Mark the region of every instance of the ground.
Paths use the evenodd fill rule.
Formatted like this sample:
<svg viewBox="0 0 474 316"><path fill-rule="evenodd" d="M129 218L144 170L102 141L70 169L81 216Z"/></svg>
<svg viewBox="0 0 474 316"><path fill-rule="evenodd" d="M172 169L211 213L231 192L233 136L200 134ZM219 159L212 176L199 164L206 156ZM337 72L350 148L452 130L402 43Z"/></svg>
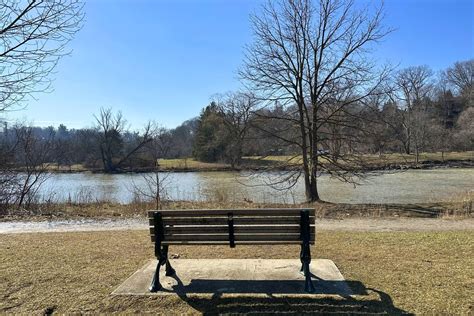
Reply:
<svg viewBox="0 0 474 316"><path fill-rule="evenodd" d="M297 314L325 313L392 314L410 313L423 314L474 314L474 301L472 297L474 290L474 247L472 193L465 198L451 203L428 203L413 205L358 205L323 203L311 205L316 208L317 220L316 246L312 250L313 258L325 258L333 260L355 292L366 294L345 297L287 298L262 297L232 298L215 296L186 299L175 297L114 297L109 294L134 272L153 258L153 248L146 230L141 229L146 226L145 211L154 208L153 204L137 203L122 205L108 203L39 205L32 211L13 210L0 215L0 225L9 225L8 221L23 220L44 221L72 219L81 220L119 219L126 223L136 223L135 230L7 234L0 232L0 313L28 314L33 313L73 313L102 312L182 314L251 312L260 314L282 312ZM299 258L299 246L242 246L232 249L222 246L170 247L171 255L181 258ZM166 201L163 207L172 209L199 208L231 208L288 207L288 205L247 203ZM305 207L309 205L301 204L290 207Z"/></svg>
<svg viewBox="0 0 474 316"><path fill-rule="evenodd" d="M313 257L330 259L334 261L350 284L356 290L365 289L368 294L346 298L287 299L267 298L200 298L185 300L175 297L114 297L109 294L129 276L153 257L153 249L146 230L134 231L49 233L0 235L0 312L22 313L125 312L148 312L168 314L196 313L275 312L291 312L295 314L318 312L361 313L469 314L473 312L474 268L473 255L474 235L471 230L459 231L350 232L346 231L320 231L317 235L317 245L312 249ZM232 249L221 246L170 247L171 254L184 258L298 258L299 248L294 246L243 246Z"/></svg>

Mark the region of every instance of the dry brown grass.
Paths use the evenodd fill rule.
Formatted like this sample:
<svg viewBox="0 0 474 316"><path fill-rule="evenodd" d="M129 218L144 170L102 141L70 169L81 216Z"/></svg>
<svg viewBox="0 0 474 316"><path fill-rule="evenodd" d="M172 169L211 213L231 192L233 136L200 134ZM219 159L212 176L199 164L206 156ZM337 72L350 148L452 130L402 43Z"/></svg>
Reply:
<svg viewBox="0 0 474 316"><path fill-rule="evenodd" d="M474 210L472 206L474 198L474 191L457 195L447 202L411 204L351 204L322 202L310 204L306 203L294 204L240 202L232 202L224 198L222 200L216 199L210 202L178 201L163 201L162 209L228 209L251 208L289 208L307 207L316 209L317 218L332 218L367 217L371 218L394 217L441 217L448 219L468 218L474 216ZM140 202L135 202L127 204L121 204L109 202L93 202L89 203L78 203L40 204L31 206L31 210L21 210L11 209L5 214L0 214L0 221L23 220L42 220L67 219L96 218L100 219L145 217L148 210L155 209L154 203Z"/></svg>
<svg viewBox="0 0 474 316"><path fill-rule="evenodd" d="M208 170L210 171L215 170L230 169L230 165L223 163L209 163L198 161L193 158L179 158L175 159L160 159L159 162L160 167L165 170L201 170L203 171Z"/></svg>
<svg viewBox="0 0 474 316"><path fill-rule="evenodd" d="M322 232L317 235L317 245L313 250L313 257L333 259L347 279L366 288L368 294L346 298L282 299L272 298L198 298L186 300L176 297L113 297L109 294L130 275L153 257L152 246L145 231L69 233L0 235L0 312L29 314L34 313L53 312L65 313L104 312L181 314L210 313L263 312L270 314L274 312L285 312L295 314L323 312L369 314L373 313L466 314L473 311L474 264L472 260L474 237L471 231L462 232L372 233ZM243 246L232 249L220 246L206 247L170 247L170 253L179 253L181 258L298 258L299 248L294 246Z"/></svg>
<svg viewBox="0 0 474 316"><path fill-rule="evenodd" d="M447 202L445 207L440 217L447 218L461 218L472 217L474 214L474 210L473 206L474 202L474 190L473 190L462 193L460 193L452 197L450 201Z"/></svg>
<svg viewBox="0 0 474 316"><path fill-rule="evenodd" d="M147 211L156 208L154 203L150 202L135 202L127 204L122 204L110 202L92 202L90 203L69 203L41 204L30 206L31 210L24 210L12 209L4 216L0 216L0 221L17 220L73 219L82 218L123 218L146 217ZM212 208L216 209L221 208L239 208L290 207L289 205L283 204L273 204L238 202L230 202L226 201L218 202L168 201L163 201L162 209L201 209Z"/></svg>
<svg viewBox="0 0 474 316"><path fill-rule="evenodd" d="M445 161L454 160L474 160L474 151L466 151L464 152L445 152L443 157L443 153L439 152L430 152L432 153L424 152L419 154L420 161L443 161L443 158ZM410 154L388 153L380 155L376 154L367 154L363 156L371 162L376 163L384 162L393 163L413 162L415 159L415 154ZM255 156L253 157L246 157L247 159L275 161L289 161L296 164L301 162L301 157L281 156L267 156L263 157Z"/></svg>
<svg viewBox="0 0 474 316"><path fill-rule="evenodd" d="M468 151L464 152L449 152L443 153L439 152L425 153L419 153L419 160L421 163L429 161L434 162L453 161L457 161L474 160L474 151ZM369 162L377 164L384 163L392 164L395 163L414 163L416 158L415 154L406 154L390 153L392 154L375 155L371 155L367 154L365 156Z"/></svg>

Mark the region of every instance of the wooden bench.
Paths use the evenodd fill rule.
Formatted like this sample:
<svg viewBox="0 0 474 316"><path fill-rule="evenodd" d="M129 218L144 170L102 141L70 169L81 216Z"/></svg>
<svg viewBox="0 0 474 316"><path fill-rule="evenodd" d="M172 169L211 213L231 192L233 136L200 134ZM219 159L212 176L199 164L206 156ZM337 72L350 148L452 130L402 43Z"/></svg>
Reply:
<svg viewBox="0 0 474 316"><path fill-rule="evenodd" d="M168 245L228 245L233 248L237 244L242 245L297 244L301 245L300 259L302 263L301 271L305 274L305 291L314 292L309 265L311 261L310 244L315 244L315 209L245 209L229 210L221 209L219 210L161 210L148 212L150 227L151 240L155 243L155 254L158 259L158 264L150 288L150 292L155 292L162 288L159 279L159 266L166 265L166 276L174 275L175 271L168 260Z"/></svg>

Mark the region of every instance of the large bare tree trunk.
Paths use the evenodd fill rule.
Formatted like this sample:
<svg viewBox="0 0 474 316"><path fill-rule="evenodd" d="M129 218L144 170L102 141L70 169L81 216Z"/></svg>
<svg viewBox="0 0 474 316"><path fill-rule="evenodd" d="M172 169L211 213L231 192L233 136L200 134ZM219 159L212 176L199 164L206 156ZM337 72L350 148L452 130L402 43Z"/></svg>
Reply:
<svg viewBox="0 0 474 316"><path fill-rule="evenodd" d="M307 198L308 202L315 202L320 200L317 183L317 168L316 166L312 168L311 172L309 190L309 194L307 194Z"/></svg>

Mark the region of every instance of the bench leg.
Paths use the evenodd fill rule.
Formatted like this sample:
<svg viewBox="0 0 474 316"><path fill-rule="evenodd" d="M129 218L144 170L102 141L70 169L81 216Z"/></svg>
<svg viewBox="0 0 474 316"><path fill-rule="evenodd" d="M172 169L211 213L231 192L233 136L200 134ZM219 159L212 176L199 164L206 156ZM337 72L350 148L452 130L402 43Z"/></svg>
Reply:
<svg viewBox="0 0 474 316"><path fill-rule="evenodd" d="M167 276L171 276L175 274L175 270L172 267L168 259L168 246L163 246L158 253L158 261L154 276L153 277L149 290L151 291L149 292L156 292L162 288L162 287L159 281L159 277L160 267L165 264L165 275Z"/></svg>
<svg viewBox="0 0 474 316"><path fill-rule="evenodd" d="M159 280L159 273L161 264L160 259L157 264L157 266L149 289L151 293L152 292L155 292L159 291L162 287Z"/></svg>
<svg viewBox="0 0 474 316"><path fill-rule="evenodd" d="M305 291L309 293L314 293L315 289L312 282L311 277L310 267L309 266L311 261L310 248L309 244L302 244L300 257L302 264L301 270L304 272L305 278Z"/></svg>

